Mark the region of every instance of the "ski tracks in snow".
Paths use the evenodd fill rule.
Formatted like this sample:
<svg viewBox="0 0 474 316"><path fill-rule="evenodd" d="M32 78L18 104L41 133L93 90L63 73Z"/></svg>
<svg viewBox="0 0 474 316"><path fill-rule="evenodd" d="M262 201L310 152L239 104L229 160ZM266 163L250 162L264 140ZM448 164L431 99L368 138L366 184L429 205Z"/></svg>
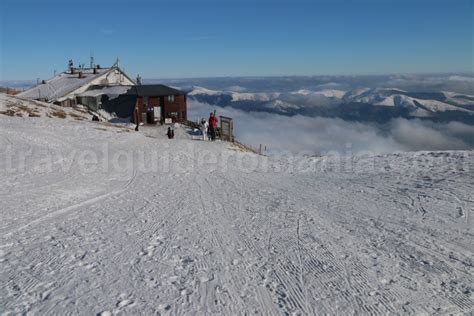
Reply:
<svg viewBox="0 0 474 316"><path fill-rule="evenodd" d="M263 314L334 314L447 313L470 312L473 308L474 261L469 213L474 207L469 193L472 188L472 175L467 171L445 172L433 167L419 167L415 173L403 171L414 161L438 163L440 156L408 153L403 155L379 157L380 161L386 159L399 168L385 169L364 168L362 173L341 172L332 170L305 174L262 172L244 173L230 160L227 171L201 169L164 173L135 172L130 178L93 177L76 174L48 179L44 188L29 187L23 192L24 204L13 200L8 214L15 214L15 207L42 201L39 196L48 190L57 195L78 189L72 203L64 206L64 199L50 205L45 209L32 207L9 219L0 244L0 264L1 272L0 305L4 313L68 314ZM202 142L205 148L225 152L225 146ZM180 151L183 143L170 142L170 150ZM175 158L181 163L192 158L181 154ZM145 138L146 145L157 146L155 139ZM457 162L459 157L450 153L446 158ZM54 144L54 132L44 136Z"/></svg>
<svg viewBox="0 0 474 316"><path fill-rule="evenodd" d="M59 209L48 213L36 219L31 221L26 224L15 229L5 234L4 234L3 238L8 237L13 234L37 224L46 220L54 218L58 216L66 214L80 208L86 208L91 205L99 202L104 199L120 194L126 191L130 186L135 178L136 174L135 172L131 179L121 188L117 190L96 196L68 206Z"/></svg>

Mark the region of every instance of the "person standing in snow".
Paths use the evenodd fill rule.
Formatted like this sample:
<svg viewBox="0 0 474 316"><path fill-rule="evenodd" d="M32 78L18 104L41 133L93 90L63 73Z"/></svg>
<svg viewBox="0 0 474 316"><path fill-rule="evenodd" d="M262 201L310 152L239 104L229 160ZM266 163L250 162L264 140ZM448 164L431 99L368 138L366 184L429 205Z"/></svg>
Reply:
<svg viewBox="0 0 474 316"><path fill-rule="evenodd" d="M201 125L200 127L202 134L203 138L203 142L204 141L208 140L208 134L207 136L209 126L208 122L203 118L201 121Z"/></svg>
<svg viewBox="0 0 474 316"><path fill-rule="evenodd" d="M168 139L173 139L174 137L174 130L170 127L168 127L168 130L166 135L168 136Z"/></svg>
<svg viewBox="0 0 474 316"><path fill-rule="evenodd" d="M211 112L210 115L208 122L209 120L209 127L211 136L211 140L214 141L216 137L216 132L218 124L218 120L215 115L215 113Z"/></svg>

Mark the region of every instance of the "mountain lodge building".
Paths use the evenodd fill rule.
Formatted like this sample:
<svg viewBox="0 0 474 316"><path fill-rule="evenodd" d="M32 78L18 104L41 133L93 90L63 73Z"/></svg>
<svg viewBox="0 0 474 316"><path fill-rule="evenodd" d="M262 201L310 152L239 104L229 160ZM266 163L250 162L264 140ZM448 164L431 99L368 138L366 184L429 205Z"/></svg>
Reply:
<svg viewBox="0 0 474 316"><path fill-rule="evenodd" d="M163 85L141 85L141 78L137 77L137 82L133 81L116 63L111 68L102 68L98 65L93 65L89 68L79 67L73 67L71 60L68 70L47 80L43 80L33 87L18 94L19 97L43 101L65 106L75 106L79 104L86 106L92 111L96 112L103 110L110 113L114 113L118 117L125 118L129 117L136 121L134 114L137 109L139 114L138 123L147 123L162 122L166 119L171 119L172 122L182 122L187 120L187 100L185 92Z"/></svg>

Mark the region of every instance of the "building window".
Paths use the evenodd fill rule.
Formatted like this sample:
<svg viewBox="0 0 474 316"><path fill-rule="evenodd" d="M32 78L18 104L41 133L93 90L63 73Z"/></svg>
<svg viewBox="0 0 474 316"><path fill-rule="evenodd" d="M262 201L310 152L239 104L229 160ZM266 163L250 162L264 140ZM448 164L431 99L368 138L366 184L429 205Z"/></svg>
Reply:
<svg viewBox="0 0 474 316"><path fill-rule="evenodd" d="M173 95L169 95L168 98L168 102L175 102L175 96Z"/></svg>
<svg viewBox="0 0 474 316"><path fill-rule="evenodd" d="M171 118L175 119L178 118L178 112L166 112L166 118Z"/></svg>

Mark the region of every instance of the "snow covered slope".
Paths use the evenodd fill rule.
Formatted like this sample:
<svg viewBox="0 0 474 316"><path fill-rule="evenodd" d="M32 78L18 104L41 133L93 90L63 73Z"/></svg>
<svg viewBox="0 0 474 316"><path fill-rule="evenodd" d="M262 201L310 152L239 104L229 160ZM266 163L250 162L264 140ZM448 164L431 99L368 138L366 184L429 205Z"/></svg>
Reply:
<svg viewBox="0 0 474 316"><path fill-rule="evenodd" d="M0 115L23 117L44 117L80 120L89 120L93 117L86 108L82 106L70 107L64 107L40 101L30 100L15 96L7 95L0 92Z"/></svg>
<svg viewBox="0 0 474 316"><path fill-rule="evenodd" d="M277 99L280 95L280 93L251 93L235 92L231 92L230 95L232 96L232 100L233 102L240 101L262 101L264 102L273 100Z"/></svg>
<svg viewBox="0 0 474 316"><path fill-rule="evenodd" d="M345 91L331 89L327 89L318 91L312 91L305 89L300 89L300 90L292 92L291 93L291 94L308 96L309 95L321 95L330 98L335 98L342 99L346 93Z"/></svg>
<svg viewBox="0 0 474 316"><path fill-rule="evenodd" d="M253 155L227 143L192 141L184 128L178 128L176 140L164 139L164 130L143 129L144 133L126 132L121 128L86 121L0 116L0 206L2 217L0 228L0 313L65 314L255 314L318 314L455 313L472 311L474 306L473 215L473 152L419 152L340 160L336 157L301 157L291 164L287 160Z"/></svg>
<svg viewBox="0 0 474 316"><path fill-rule="evenodd" d="M469 100L469 96L461 96L450 93L437 93L433 99L427 98L413 97L418 94L412 93L397 89L377 88L375 89L360 89L348 92L344 97L346 101L370 104L377 106L397 106L419 108L432 112L459 111L463 112L474 113L473 110L469 110L455 105L463 105L468 104L473 100ZM443 101L435 99L437 97L441 97ZM446 101L451 101L454 105L444 102Z"/></svg>
<svg viewBox="0 0 474 316"><path fill-rule="evenodd" d="M277 99L281 94L277 92L273 93L262 92L260 93L250 93L231 91L223 91L211 90L206 88L200 87L195 87L187 94L190 96L224 96L229 97L231 102L246 101L260 101L265 102Z"/></svg>
<svg viewBox="0 0 474 316"><path fill-rule="evenodd" d="M212 90L202 87L193 87L192 91L187 94L190 96L203 94L204 95L217 95L223 93L220 91Z"/></svg>

